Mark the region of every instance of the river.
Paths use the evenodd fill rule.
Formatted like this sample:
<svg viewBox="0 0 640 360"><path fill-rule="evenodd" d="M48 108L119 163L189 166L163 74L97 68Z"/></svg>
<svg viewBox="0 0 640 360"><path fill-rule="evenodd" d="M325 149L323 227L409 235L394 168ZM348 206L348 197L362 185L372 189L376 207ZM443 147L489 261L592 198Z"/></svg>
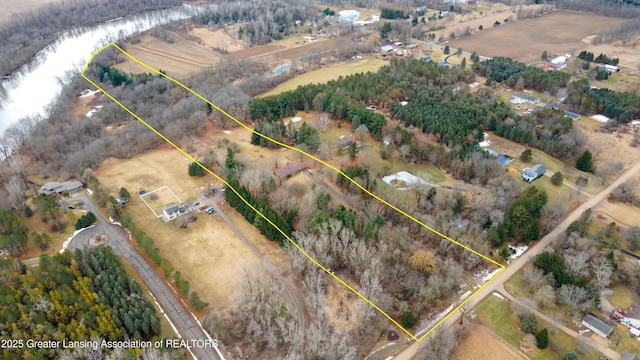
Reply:
<svg viewBox="0 0 640 360"><path fill-rule="evenodd" d="M98 25L82 28L65 33L38 53L30 63L23 66L2 83L2 90L3 94L0 100L0 136L12 124L25 117L32 116L38 116L46 117L46 111L49 105L54 101L64 85L69 72L79 73L90 56L95 50L108 43L130 35L136 32L144 31L156 26L190 17L196 14L202 7L185 4L180 7L146 12L108 21Z"/></svg>

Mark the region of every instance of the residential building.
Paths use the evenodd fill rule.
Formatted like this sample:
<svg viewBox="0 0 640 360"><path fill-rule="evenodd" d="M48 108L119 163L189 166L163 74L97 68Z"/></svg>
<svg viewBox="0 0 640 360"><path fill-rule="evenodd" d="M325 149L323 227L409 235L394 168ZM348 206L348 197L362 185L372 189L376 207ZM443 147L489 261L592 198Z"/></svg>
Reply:
<svg viewBox="0 0 640 360"><path fill-rule="evenodd" d="M583 325L598 335L606 339L612 331L614 327L610 324L604 320L592 314L587 314L582 321L582 325Z"/></svg>
<svg viewBox="0 0 640 360"><path fill-rule="evenodd" d="M533 166L534 167L524 169L523 173L522 174L523 179L528 182L531 182L540 177L544 175L546 168L543 164L537 164Z"/></svg>
<svg viewBox="0 0 640 360"><path fill-rule="evenodd" d="M540 101L538 97L528 94L520 92L515 92L511 97L510 102L513 104L534 103L536 103Z"/></svg>
<svg viewBox="0 0 640 360"><path fill-rule="evenodd" d="M283 167L279 168L274 171L275 175L279 177L281 179L287 179L293 175L306 169L307 169L307 166L303 163L302 162L298 163L293 163L289 162Z"/></svg>
<svg viewBox="0 0 640 360"><path fill-rule="evenodd" d="M46 195L57 194L69 193L77 191L83 188L83 184L79 181L71 181L62 183L56 182L50 182L41 187L41 192Z"/></svg>
<svg viewBox="0 0 640 360"><path fill-rule="evenodd" d="M184 203L180 205L174 203L170 203L163 209L162 218L167 222L173 220L180 216L190 213L196 210L194 204L190 203Z"/></svg>
<svg viewBox="0 0 640 360"><path fill-rule="evenodd" d="M620 359L621 360L640 360L640 356L639 358L637 355L630 353L623 353Z"/></svg>

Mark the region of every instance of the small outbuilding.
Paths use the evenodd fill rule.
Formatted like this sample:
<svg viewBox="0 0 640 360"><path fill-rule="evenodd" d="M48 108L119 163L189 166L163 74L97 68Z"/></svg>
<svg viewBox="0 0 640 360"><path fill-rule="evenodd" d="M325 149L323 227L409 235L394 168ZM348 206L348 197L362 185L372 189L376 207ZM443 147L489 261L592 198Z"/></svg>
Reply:
<svg viewBox="0 0 640 360"><path fill-rule="evenodd" d="M540 177L543 176L546 171L546 167L541 164L537 164L533 166L534 167L524 169L523 173L522 174L523 179L528 182L531 182Z"/></svg>
<svg viewBox="0 0 640 360"><path fill-rule="evenodd" d="M592 314L587 314L582 321L582 325L583 325L598 335L606 339L612 331L614 327L610 324L604 320Z"/></svg>
<svg viewBox="0 0 640 360"><path fill-rule="evenodd" d="M630 353L623 353L620 359L621 360L640 360L640 359L637 355Z"/></svg>

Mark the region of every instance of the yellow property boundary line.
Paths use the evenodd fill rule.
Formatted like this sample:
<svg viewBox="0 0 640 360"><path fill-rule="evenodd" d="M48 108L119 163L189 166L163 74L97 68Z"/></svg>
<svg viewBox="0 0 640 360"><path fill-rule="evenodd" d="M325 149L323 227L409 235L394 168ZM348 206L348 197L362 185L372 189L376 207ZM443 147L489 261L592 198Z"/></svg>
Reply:
<svg viewBox="0 0 640 360"><path fill-rule="evenodd" d="M402 210L396 207L368 190L348 176L339 169L324 161L302 150L277 141L254 130L196 92L175 79L153 68L132 56L114 43L109 43L93 53L85 65L80 75L111 100L117 104L132 116L181 153L191 161L196 163L208 173L216 178L237 195L242 201L276 229L296 248L314 264L347 288L386 317L411 338L417 341L421 341L439 326L505 270L505 266L491 259L469 247L439 232ZM239 194L237 190L230 186L227 181L210 170L173 142L124 105L86 76L85 72L95 56L109 47L116 48L133 61L179 86L203 101L248 131L276 144L283 147L300 153L335 171L343 176L367 194L439 236L469 251L500 268L501 269L462 302L439 321L421 337L417 337L405 328L374 303L329 270L312 257L291 238L263 214Z"/></svg>

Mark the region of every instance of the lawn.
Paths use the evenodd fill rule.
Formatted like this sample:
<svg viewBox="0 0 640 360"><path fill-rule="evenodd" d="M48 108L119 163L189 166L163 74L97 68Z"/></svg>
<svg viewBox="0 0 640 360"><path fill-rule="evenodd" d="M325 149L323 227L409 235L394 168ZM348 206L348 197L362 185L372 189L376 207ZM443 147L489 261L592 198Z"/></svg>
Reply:
<svg viewBox="0 0 640 360"><path fill-rule="evenodd" d="M307 73L297 76L290 80L278 86L274 89L260 96L265 96L276 95L283 92L295 89L299 86L314 83L324 83L338 78L358 73L375 72L381 67L388 63L383 60L369 57L348 62L311 71Z"/></svg>
<svg viewBox="0 0 640 360"><path fill-rule="evenodd" d="M614 330L610 336L610 347L619 353L629 352L636 354L640 354L640 342L637 337L631 335L628 328L624 325L616 324Z"/></svg>
<svg viewBox="0 0 640 360"><path fill-rule="evenodd" d="M640 296L628 287L620 284L618 284L612 287L613 293L607 296L608 300L613 306L620 307L624 309L628 309L632 304L636 304L640 303Z"/></svg>
<svg viewBox="0 0 640 360"><path fill-rule="evenodd" d="M519 329L520 322L516 315L511 309L509 302L498 298L494 296L488 296L475 307L476 321L490 328L508 342L516 347L520 348L520 342L524 335ZM550 335L551 344L555 342L555 346L558 350L554 351L549 347L543 350L535 348L526 353L532 360L539 360L556 359L566 352L574 350L576 346L573 338L561 331L557 331ZM580 359L590 359L597 360L600 354L595 351L591 351L590 353L580 356ZM538 319L541 329L549 326L543 321Z"/></svg>
<svg viewBox="0 0 640 360"><path fill-rule="evenodd" d="M245 268L253 266L256 259L236 235L217 214L211 215L200 213L197 220L187 229L180 229L174 221L168 222L155 218L149 210L138 197L134 196L125 209L131 214L137 226L141 228L153 239L162 256L168 259L175 269L181 272L183 278L189 281L192 288L198 292L203 300L211 304L210 309L220 311L231 304L230 294L244 281L241 275ZM141 189L151 190L166 185L181 199L195 198L210 185L220 187L219 183L209 175L202 178L187 176L187 162L183 155L172 149L160 148L138 156L132 159L108 160L102 164L96 172L98 178L109 193L114 194L124 185L132 194ZM238 225L241 230L253 231L253 226L248 224Z"/></svg>
<svg viewBox="0 0 640 360"><path fill-rule="evenodd" d="M35 212L33 216L25 219L25 223L31 232L46 233L50 236L49 247L47 250L43 251L35 246L29 241L27 251L23 254L22 259L36 258L43 253L51 255L57 253L61 249L64 242L75 230L75 223L82 214L79 210L60 209L62 216L67 223L66 227L63 232L51 232L49 229L47 224L41 221L40 217L35 210L35 206L31 205Z"/></svg>

